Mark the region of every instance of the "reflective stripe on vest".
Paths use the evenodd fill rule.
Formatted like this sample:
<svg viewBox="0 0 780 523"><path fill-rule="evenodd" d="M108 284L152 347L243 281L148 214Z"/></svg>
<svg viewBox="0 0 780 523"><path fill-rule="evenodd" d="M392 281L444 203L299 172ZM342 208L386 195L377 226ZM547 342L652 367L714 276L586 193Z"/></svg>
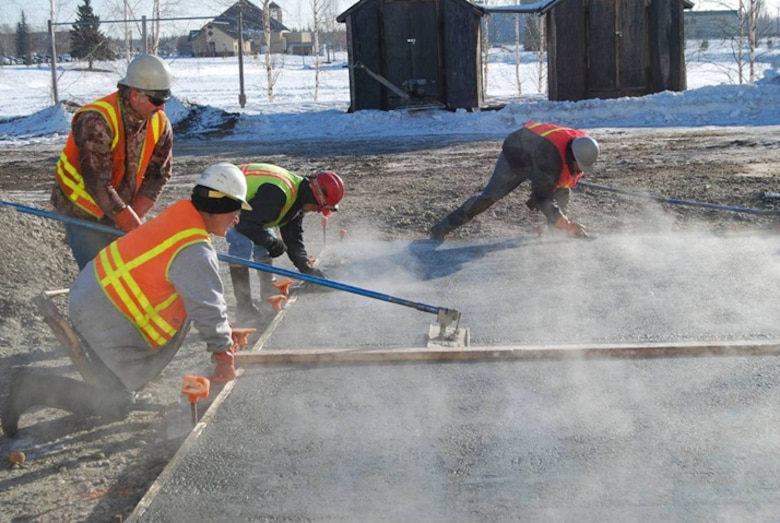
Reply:
<svg viewBox="0 0 780 523"><path fill-rule="evenodd" d="M566 157L566 151L568 146L572 139L583 136L586 136L586 132L547 123L527 122L524 127L545 138L553 144L559 152L562 162L562 170L556 185L556 189L561 188L573 188L584 174L581 170L572 176Z"/></svg>
<svg viewBox="0 0 780 523"><path fill-rule="evenodd" d="M79 151L71 131L57 164L55 175L65 195L78 207L98 219L103 217L104 213L87 190L80 169ZM83 107L73 116L74 121L82 113L90 111L98 112L106 121L112 133L112 172L111 185L116 189L125 177L126 157L125 137L118 91ZM147 124L147 130L144 143L140 153L136 175L136 185L134 193L138 191L143 181L143 176L151 159L154 148L165 130L167 118L162 111L158 111Z"/></svg>
<svg viewBox="0 0 780 523"><path fill-rule="evenodd" d="M285 195L286 201L277 219L270 223L264 224L265 229L283 225L282 220L296 201L299 188L304 178L278 166L269 164L247 164L239 166L247 178L247 201L254 197L261 185L270 184L277 186Z"/></svg>
<svg viewBox="0 0 780 523"><path fill-rule="evenodd" d="M168 276L168 270L173 259L181 249L199 242L211 242L202 218L189 200L182 200L169 207L142 227L118 239L102 250L95 259L95 273L98 283L114 306L127 317L153 350L169 342L183 326L186 316L184 304Z"/></svg>

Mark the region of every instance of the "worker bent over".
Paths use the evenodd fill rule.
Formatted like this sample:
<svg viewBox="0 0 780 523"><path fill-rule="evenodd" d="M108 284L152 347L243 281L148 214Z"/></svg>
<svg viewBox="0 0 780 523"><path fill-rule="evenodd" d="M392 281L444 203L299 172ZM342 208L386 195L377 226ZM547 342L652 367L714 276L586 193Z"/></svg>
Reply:
<svg viewBox="0 0 780 523"><path fill-rule="evenodd" d="M273 259L285 253L293 264L301 273L322 278L327 277L321 270L311 265L304 243L303 217L306 213L319 212L326 217L338 209L338 205L344 195L344 183L337 173L330 171L316 172L308 176L301 176L276 165L256 163L239 166L247 181L247 200L253 209L241 211L241 219L237 226L229 231L226 237L229 244L229 254L271 265ZM236 302L239 322L253 322L261 319L261 314L253 304L248 268L244 266L231 266L230 271ZM263 300L273 294L272 274L260 270L260 293ZM282 238L277 238L272 231L277 226Z"/></svg>
<svg viewBox="0 0 780 523"><path fill-rule="evenodd" d="M599 152L599 144L583 131L548 123L528 122L520 129L507 136L504 141L492 175L486 186L470 198L458 208L433 226L430 230L430 239L441 240L449 233L468 222L515 189L526 180L531 180L531 196L525 204L532 210L541 210L549 223L575 237L587 237L583 226L568 219L566 215L570 192L586 171L591 169L596 162Z"/></svg>
<svg viewBox="0 0 780 523"><path fill-rule="evenodd" d="M235 165L224 163L211 166L203 172L189 199L176 202L156 217L108 245L81 272L70 289L69 313L73 327L80 336L91 363L89 382L17 367L12 374L8 398L2 412L2 426L7 437L17 434L19 417L32 406L45 406L63 409L80 415L119 419L124 417L133 400L134 393L160 374L179 350L190 328L193 324L217 363L212 382L221 383L235 379L233 355L238 343L239 331L234 332L229 324L216 252L209 235L223 236L238 220L240 209L251 209L246 201L246 179Z"/></svg>

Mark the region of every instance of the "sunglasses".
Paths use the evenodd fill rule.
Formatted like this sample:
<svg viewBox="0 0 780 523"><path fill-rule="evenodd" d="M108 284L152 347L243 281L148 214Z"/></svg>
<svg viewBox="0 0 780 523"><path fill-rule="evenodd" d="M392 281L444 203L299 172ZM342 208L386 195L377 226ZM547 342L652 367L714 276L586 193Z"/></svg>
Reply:
<svg viewBox="0 0 780 523"><path fill-rule="evenodd" d="M156 98L144 93L144 94L149 102L153 105L157 107L159 107L165 104L167 100Z"/></svg>

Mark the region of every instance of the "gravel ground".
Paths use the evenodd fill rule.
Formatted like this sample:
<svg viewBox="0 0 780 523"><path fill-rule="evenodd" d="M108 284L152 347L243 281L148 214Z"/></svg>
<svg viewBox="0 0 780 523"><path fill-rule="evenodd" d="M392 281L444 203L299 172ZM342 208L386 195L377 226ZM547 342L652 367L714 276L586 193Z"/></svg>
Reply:
<svg viewBox="0 0 780 523"><path fill-rule="evenodd" d="M416 239L425 237L428 228L488 180L502 139L475 141L466 136L455 138L416 138L409 141L287 144L269 147L254 143L176 142L175 178L165 191L163 205L187 196L199 170L216 161L276 163L302 173L311 168L330 168L342 173L348 189L341 210L329 223L330 236L343 229L351 238ZM133 413L127 421L101 426L93 420L80 420L61 411L43 409L24 415L18 439L0 438L0 487L1 521L111 521L129 515L183 440L169 437L158 413ZM776 127L685 129L594 129L590 133L602 143L602 154L596 169L583 181L664 198L772 211L780 200L773 199L778 187ZM77 273L59 223L0 207L0 272L0 383L6 383L14 365L32 365L75 376L75 372L30 300L41 291L68 287ZM585 224L596 237L613 233L665 231L702 228L721 233L777 232L778 219L773 215L732 212L688 205L660 203L649 198L584 188L573 195L569 216ZM62 144L18 146L0 145L0 198L46 209L53 168ZM525 184L474 221L451 234L453 239L535 235L534 227L544 221L523 206L530 190ZM158 403L179 401L181 378L185 373L207 374L211 367L202 345L194 335L164 373L147 388ZM28 460L20 467L9 467L5 461L12 450L24 450ZM318 219L311 218L310 234L322 235Z"/></svg>

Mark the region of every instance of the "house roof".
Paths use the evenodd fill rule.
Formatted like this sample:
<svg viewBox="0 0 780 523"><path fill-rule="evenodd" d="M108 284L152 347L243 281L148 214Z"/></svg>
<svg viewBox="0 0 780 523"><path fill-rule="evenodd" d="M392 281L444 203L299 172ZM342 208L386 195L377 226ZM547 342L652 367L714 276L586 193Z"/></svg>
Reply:
<svg viewBox="0 0 780 523"><path fill-rule="evenodd" d="M238 38L238 27L239 11L241 12L244 33L263 32L263 10L248 0L240 0L214 19L211 23L217 25L222 32L236 39ZM289 31L288 28L278 21L272 18L270 21L271 32L276 32ZM277 6L272 2L271 7Z"/></svg>
<svg viewBox="0 0 780 523"><path fill-rule="evenodd" d="M337 22L344 23L349 16L355 11L367 3L376 0L360 0L345 11L336 17ZM477 5L465 0L450 0L450 1L461 4L475 11L479 16L483 16L486 14L486 10L484 6Z"/></svg>

